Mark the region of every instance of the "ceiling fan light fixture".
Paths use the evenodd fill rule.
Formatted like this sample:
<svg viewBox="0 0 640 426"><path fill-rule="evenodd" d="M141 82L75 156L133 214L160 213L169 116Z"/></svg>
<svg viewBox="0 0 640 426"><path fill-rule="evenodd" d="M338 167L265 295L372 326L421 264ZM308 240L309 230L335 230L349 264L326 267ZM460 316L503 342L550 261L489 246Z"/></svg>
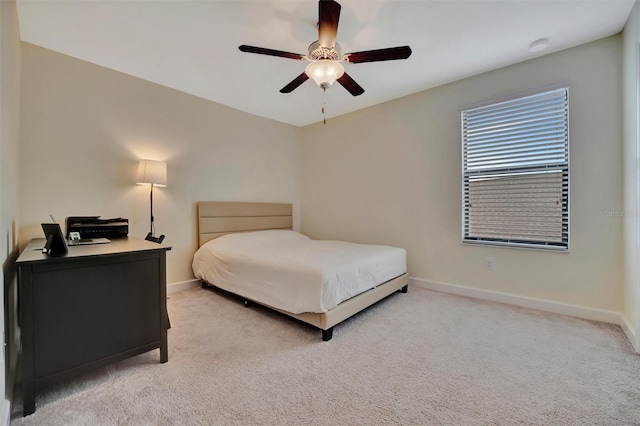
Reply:
<svg viewBox="0 0 640 426"><path fill-rule="evenodd" d="M307 76L315 81L318 86L324 89L329 87L338 79L344 75L344 67L339 63L332 60L324 59L310 63L306 68L305 72Z"/></svg>

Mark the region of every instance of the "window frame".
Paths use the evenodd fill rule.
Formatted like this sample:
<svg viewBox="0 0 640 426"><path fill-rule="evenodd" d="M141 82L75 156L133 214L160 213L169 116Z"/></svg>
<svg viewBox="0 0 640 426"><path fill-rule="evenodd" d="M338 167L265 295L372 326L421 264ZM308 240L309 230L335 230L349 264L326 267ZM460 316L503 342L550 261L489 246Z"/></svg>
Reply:
<svg viewBox="0 0 640 426"><path fill-rule="evenodd" d="M568 82L563 82L540 88L463 106L459 108L460 116L461 168L461 243L464 245L513 248L518 249L528 249L567 253L570 251L571 244L570 195L571 191L570 138L570 86ZM566 242L560 245L556 244L549 244L542 241L538 242L527 242L505 241L501 239L482 238L478 239L468 239L466 222L468 211L465 188L467 184L466 180L465 159L465 112L477 108L494 105L532 96L539 95L561 89L566 91L566 136L565 147L567 159L566 164L567 171L566 176Z"/></svg>

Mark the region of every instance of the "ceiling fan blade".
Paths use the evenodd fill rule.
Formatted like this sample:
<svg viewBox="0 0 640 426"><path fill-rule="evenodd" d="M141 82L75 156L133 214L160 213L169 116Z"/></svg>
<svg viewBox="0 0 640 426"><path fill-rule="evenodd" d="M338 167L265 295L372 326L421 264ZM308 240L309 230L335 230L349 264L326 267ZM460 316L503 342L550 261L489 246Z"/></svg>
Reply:
<svg viewBox="0 0 640 426"><path fill-rule="evenodd" d="M341 5L333 0L319 0L319 16L318 39L320 45L326 48L334 48L335 46L339 20Z"/></svg>
<svg viewBox="0 0 640 426"><path fill-rule="evenodd" d="M250 53L261 54L271 56L282 57L292 59L301 60L305 59L305 56L300 54L271 49L246 45L242 45L238 47L240 51Z"/></svg>
<svg viewBox="0 0 640 426"><path fill-rule="evenodd" d="M303 83L309 78L304 71L302 74L301 74L284 87L279 91L282 93L289 93L291 92Z"/></svg>
<svg viewBox="0 0 640 426"><path fill-rule="evenodd" d="M397 47L373 50L350 53L344 54L344 60L351 63L358 63L382 61L392 60L407 59L412 53L410 46L400 46L402 47Z"/></svg>
<svg viewBox="0 0 640 426"><path fill-rule="evenodd" d="M358 96L364 93L364 89L357 83L345 72L341 77L337 79L337 82L341 84L344 88L354 96Z"/></svg>

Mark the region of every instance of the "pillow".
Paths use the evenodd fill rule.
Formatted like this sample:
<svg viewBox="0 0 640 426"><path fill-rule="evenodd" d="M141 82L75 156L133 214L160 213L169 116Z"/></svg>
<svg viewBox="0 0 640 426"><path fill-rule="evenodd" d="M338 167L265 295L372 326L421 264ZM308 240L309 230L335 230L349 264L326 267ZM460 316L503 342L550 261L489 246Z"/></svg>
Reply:
<svg viewBox="0 0 640 426"><path fill-rule="evenodd" d="M297 242L308 241L310 238L298 232L289 230L263 230L261 231L242 232L224 235L208 242L205 244L218 248L232 248L245 246L258 247L266 247L274 245L288 244Z"/></svg>

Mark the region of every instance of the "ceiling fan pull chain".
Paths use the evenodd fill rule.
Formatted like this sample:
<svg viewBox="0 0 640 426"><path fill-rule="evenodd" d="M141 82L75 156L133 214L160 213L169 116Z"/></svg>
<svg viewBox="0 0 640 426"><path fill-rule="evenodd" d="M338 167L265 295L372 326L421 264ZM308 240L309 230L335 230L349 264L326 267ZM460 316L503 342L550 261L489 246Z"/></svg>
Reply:
<svg viewBox="0 0 640 426"><path fill-rule="evenodd" d="M325 101L326 87L323 88L322 102L322 106L321 110L323 117L323 124L327 125L326 124L325 107Z"/></svg>

